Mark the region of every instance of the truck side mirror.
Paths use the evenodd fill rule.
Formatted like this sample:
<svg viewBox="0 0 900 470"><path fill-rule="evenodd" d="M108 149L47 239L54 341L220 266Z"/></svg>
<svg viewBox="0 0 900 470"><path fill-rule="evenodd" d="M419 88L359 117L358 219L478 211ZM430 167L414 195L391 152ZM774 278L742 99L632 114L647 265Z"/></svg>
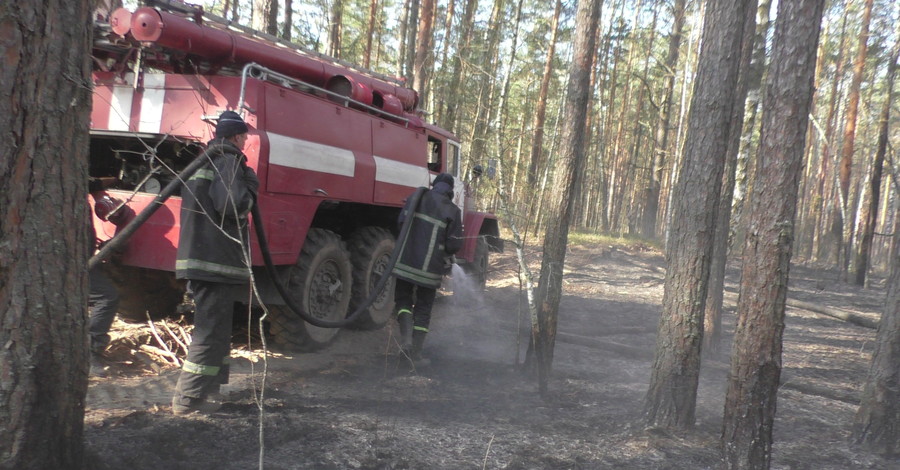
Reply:
<svg viewBox="0 0 900 470"><path fill-rule="evenodd" d="M480 165L475 165L472 170L472 172L473 180L478 179L483 173L483 167Z"/></svg>

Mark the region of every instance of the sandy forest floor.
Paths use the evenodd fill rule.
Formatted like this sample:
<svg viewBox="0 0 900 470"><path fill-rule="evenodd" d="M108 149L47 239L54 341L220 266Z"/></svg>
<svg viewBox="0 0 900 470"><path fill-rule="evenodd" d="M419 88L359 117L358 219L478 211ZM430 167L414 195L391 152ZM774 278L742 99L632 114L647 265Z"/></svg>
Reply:
<svg viewBox="0 0 900 470"><path fill-rule="evenodd" d="M116 322L114 343L109 353L109 378L91 380L87 401L85 435L91 469L255 469L328 469L715 469L720 461L717 449L726 387L727 353L705 362L699 390L696 429L681 435L643 428L639 417L648 383L663 288L664 262L661 253L647 249L602 246L570 248L549 399L539 398L535 380L520 372L528 337L520 333L528 321L516 278L513 254L492 255L491 278L483 299L460 299L448 294L438 296L427 346L433 365L415 372L396 355L395 326L377 331L342 331L334 345L321 352L270 356L265 381L265 412L262 419L254 396L263 378L258 341L248 348L245 331L236 333L232 380L223 390L229 402L214 416L173 417L169 404L177 369L147 364L132 353L136 341L149 337L147 325ZM887 461L851 447L847 438L872 350L874 330L789 307L785 334L783 385L779 393L772 469L900 469L900 461ZM876 319L884 298L883 279L864 291L839 282L834 272L794 266L789 298L859 312ZM737 272L730 272L726 285L725 344L730 344L733 327Z"/></svg>

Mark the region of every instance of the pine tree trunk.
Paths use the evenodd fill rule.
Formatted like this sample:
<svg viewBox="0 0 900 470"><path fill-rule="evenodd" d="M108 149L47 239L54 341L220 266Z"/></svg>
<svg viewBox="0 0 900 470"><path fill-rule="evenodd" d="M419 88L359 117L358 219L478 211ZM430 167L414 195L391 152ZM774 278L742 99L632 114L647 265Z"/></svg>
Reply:
<svg viewBox="0 0 900 470"><path fill-rule="evenodd" d="M669 37L667 57L664 64L665 72L663 98L655 132L653 159L650 171L650 182L645 194L644 213L642 227L642 233L645 238L653 239L657 238L656 228L659 209L659 201L668 147L669 130L676 70L678 65L680 44L685 21L685 6L686 0L675 0L673 8L673 21L672 30Z"/></svg>
<svg viewBox="0 0 900 470"><path fill-rule="evenodd" d="M841 217L838 222L842 229L841 235L842 247L840 253L841 261L841 271L846 274L849 268L849 255L852 244L853 222L851 215L853 211L852 200L850 190L856 130L861 86L867 55L867 43L869 36L869 29L873 4L873 0L866 0L863 13L857 53L853 66L853 74L849 91L839 172L841 199Z"/></svg>
<svg viewBox="0 0 900 470"><path fill-rule="evenodd" d="M758 130L758 113L762 92L762 88L766 67L766 45L771 25L770 16L771 0L761 0L757 9L757 23L752 56L747 78L747 95L745 106L744 122L742 128L741 142L735 170L735 184L732 202L732 215L729 229L734 231L734 235L730 241L731 246L741 247L745 225L743 221L743 210L749 183L749 176L748 171L750 167L755 148L753 138Z"/></svg>
<svg viewBox="0 0 900 470"><path fill-rule="evenodd" d="M542 396L546 397L554 350L559 303L561 299L563 267L565 259L569 223L573 206L571 196L577 181L578 170L582 168L584 159L583 136L590 93L590 76L595 46L595 33L598 25L601 0L580 0L577 7L573 57L569 72L569 78L565 101L565 124L562 129L562 142L554 176L554 192L551 203L551 213L555 216L548 219L548 228L545 238L537 299L538 311L538 331L534 332L540 392Z"/></svg>
<svg viewBox="0 0 900 470"><path fill-rule="evenodd" d="M413 88L419 92L420 100L420 106L427 102L429 91L427 87L429 76L430 63L433 63L434 58L432 54L433 40L433 23L435 7L435 0L422 0L421 7L420 18L418 26L418 42L416 47L413 74Z"/></svg>
<svg viewBox="0 0 900 470"><path fill-rule="evenodd" d="M334 3L332 7L329 34L329 40L328 55L339 59L341 58L342 44L343 12L343 0L334 0Z"/></svg>
<svg viewBox="0 0 900 470"><path fill-rule="evenodd" d="M816 52L825 0L797 0L790 2L779 2L770 69L764 98L760 146L748 219L749 227L743 253L743 264L730 376L727 390L722 441L727 469L768 469L770 465L777 392L781 373L785 305L796 215L797 196L802 166L809 111L811 106Z"/></svg>
<svg viewBox="0 0 900 470"><path fill-rule="evenodd" d="M378 0L370 0L370 5L367 30L366 47L364 57L364 68L370 68L371 64L372 54L373 39L377 22L378 8Z"/></svg>
<svg viewBox="0 0 900 470"><path fill-rule="evenodd" d="M461 101L460 96L463 71L469 57L471 36L474 25L474 18L478 4L478 0L467 0L463 17L461 22L456 53L453 60L453 67L450 82L446 90L447 102L446 109L440 114L439 121L441 126L452 131L457 131L456 122L459 112L458 108Z"/></svg>
<svg viewBox="0 0 900 470"><path fill-rule="evenodd" d="M265 32L270 35L278 37L278 0L266 0L265 11L266 19Z"/></svg>
<svg viewBox="0 0 900 470"><path fill-rule="evenodd" d="M552 19L550 35L546 51L546 58L540 87L536 102L536 107L533 124L534 137L532 141L531 156L527 174L528 185L533 185L536 181L537 171L543 155L543 140L547 101L550 80L553 74L553 64L558 33L558 27L562 4L562 0L557 0Z"/></svg>
<svg viewBox="0 0 900 470"><path fill-rule="evenodd" d="M666 253L667 271L664 290L663 309L659 325L654 364L645 405L645 416L649 425L680 428L693 426L694 422L703 330L704 313L718 202L725 162L730 124L736 94L743 27L748 2L743 0L713 0L708 3L703 29L703 45L700 54L683 161L672 202L671 235Z"/></svg>
<svg viewBox="0 0 900 470"><path fill-rule="evenodd" d="M4 62L0 72L0 184L0 376L0 469L82 469L84 404L87 388L88 353L86 320L87 290L87 261L93 241L89 235L87 196L89 115L91 107L90 54L92 8L87 0L0 2L0 19Z"/></svg>
<svg viewBox="0 0 900 470"><path fill-rule="evenodd" d="M897 366L900 362L900 238L897 234L900 229L900 219L895 219L892 253L892 271L888 284L887 296L878 329L873 357L853 425L852 441L888 458L900 456L900 391L897 386L900 381L900 370Z"/></svg>
<svg viewBox="0 0 900 470"><path fill-rule="evenodd" d="M732 202L734 193L737 159L742 133L750 67L752 54L755 48L757 0L748 0L744 24L739 74L735 95L735 101L730 122L726 160L716 224L713 249L710 267L710 278L704 316L704 350L710 355L719 354L721 338L721 319L724 297L724 284L728 254L729 230L732 211Z"/></svg>
<svg viewBox="0 0 900 470"><path fill-rule="evenodd" d="M285 6L284 23L282 33L282 38L287 41L291 41L292 36L293 18L293 4L292 0L284 0ZM370 36L371 39L371 33Z"/></svg>
<svg viewBox="0 0 900 470"><path fill-rule="evenodd" d="M882 182L883 166L886 154L889 132L889 127L894 81L896 75L897 61L900 54L900 36L895 42L894 49L889 58L888 71L886 78L886 98L879 119L879 132L876 152L869 181L870 202L868 206L864 206L860 216L862 223L860 230L860 239L855 266L855 283L861 286L865 285L866 276L869 265L869 257L872 246L874 235Z"/></svg>
<svg viewBox="0 0 900 470"><path fill-rule="evenodd" d="M404 48L400 51L403 62L402 70L404 70L404 76L409 84L413 83L414 68L416 53L420 8L420 0L410 0L407 15L406 36L404 40Z"/></svg>

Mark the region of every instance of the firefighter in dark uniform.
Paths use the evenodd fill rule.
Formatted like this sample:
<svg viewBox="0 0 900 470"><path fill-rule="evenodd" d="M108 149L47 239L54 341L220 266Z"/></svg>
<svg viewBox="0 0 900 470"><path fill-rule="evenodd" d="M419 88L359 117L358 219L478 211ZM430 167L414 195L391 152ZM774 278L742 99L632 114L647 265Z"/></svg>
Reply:
<svg viewBox="0 0 900 470"><path fill-rule="evenodd" d="M220 384L228 383L230 347L234 302L247 293L250 279L248 215L255 203L259 182L255 172L247 166L242 149L247 138L248 127L238 113L226 110L218 119L214 139L209 142L207 153L210 162L198 170L187 182L182 194L179 246L177 250L176 278L188 280L188 290L192 293L195 305L194 328L188 354L177 382L172 406L174 415L214 411L220 406L209 397L218 393Z"/></svg>
<svg viewBox="0 0 900 470"><path fill-rule="evenodd" d="M429 361L422 357L423 344L429 329L431 311L437 290L441 285L443 276L451 265L453 257L463 245L460 209L452 201L454 179L450 174L441 173L434 179L431 189L423 193L417 207L410 207L412 200L408 200L398 220L400 227L408 216L413 218L407 240L397 240L401 253L393 271L396 278L395 301L401 336L401 347L417 366L426 366Z"/></svg>

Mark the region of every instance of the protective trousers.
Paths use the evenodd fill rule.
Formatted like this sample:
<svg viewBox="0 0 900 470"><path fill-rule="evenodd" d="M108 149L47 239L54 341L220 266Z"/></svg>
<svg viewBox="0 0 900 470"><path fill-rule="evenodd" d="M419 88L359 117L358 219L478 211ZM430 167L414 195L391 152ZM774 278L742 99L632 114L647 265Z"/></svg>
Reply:
<svg viewBox="0 0 900 470"><path fill-rule="evenodd" d="M190 280L188 286L193 295L195 305L194 328L188 354L178 379L175 391L176 397L206 398L208 394L218 392L218 385L228 383L229 369L228 359L230 355L233 313L235 293L239 285L194 280Z"/></svg>
<svg viewBox="0 0 900 470"><path fill-rule="evenodd" d="M119 301L119 291L105 273L101 264L89 270L89 288L90 318L89 322L90 348L93 353L100 354L106 349L110 341L109 330L115 318Z"/></svg>
<svg viewBox="0 0 900 470"><path fill-rule="evenodd" d="M395 291L395 304L398 313L404 311L413 313L413 331L428 332L433 304L436 296L436 289L416 285L400 278L396 278Z"/></svg>

